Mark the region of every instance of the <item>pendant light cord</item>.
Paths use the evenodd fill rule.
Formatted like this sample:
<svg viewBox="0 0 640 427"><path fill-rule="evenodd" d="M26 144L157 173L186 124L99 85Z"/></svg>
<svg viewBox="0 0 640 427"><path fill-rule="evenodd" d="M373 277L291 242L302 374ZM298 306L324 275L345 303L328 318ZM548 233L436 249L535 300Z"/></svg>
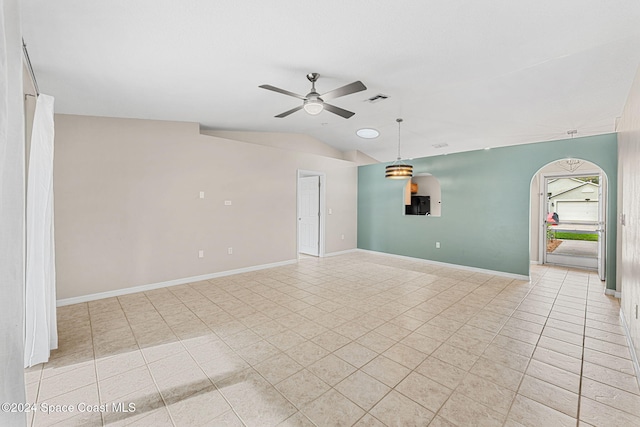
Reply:
<svg viewBox="0 0 640 427"><path fill-rule="evenodd" d="M401 159L400 151L401 135L401 124L403 120L402 118L401 118L396 119L396 120L398 124L398 146L397 161L400 161Z"/></svg>
<svg viewBox="0 0 640 427"><path fill-rule="evenodd" d="M394 179L405 179L413 177L413 166L404 163L401 158L400 148L401 142L401 124L404 120L401 118L397 118L396 121L398 124L398 147L397 160L392 163L385 168L385 178Z"/></svg>

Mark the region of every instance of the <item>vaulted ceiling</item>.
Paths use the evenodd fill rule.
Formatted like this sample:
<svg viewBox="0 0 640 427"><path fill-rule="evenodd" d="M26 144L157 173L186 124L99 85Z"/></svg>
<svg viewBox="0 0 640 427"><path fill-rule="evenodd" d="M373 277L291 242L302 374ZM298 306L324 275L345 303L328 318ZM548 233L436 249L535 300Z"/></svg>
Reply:
<svg viewBox="0 0 640 427"><path fill-rule="evenodd" d="M56 110L60 113L200 122L206 129L305 133L344 151L357 149L383 162L395 159L398 139L397 117L402 117L402 157L416 157L565 138L568 130L576 129L579 136L613 132L640 61L640 1L569 0L395 1L386 0L324 1L293 0L175 1L163 0L22 0L22 29L41 92L56 97ZM265 83L304 95L311 89L306 73L321 73L316 86L320 94L360 79L369 89L330 101L334 105L357 113L348 120L325 111L313 117L301 110L285 118L273 117L302 103L298 99L258 88ZM355 136L359 128L376 128L381 135L369 141ZM367 100L381 93L389 98L374 103Z"/></svg>

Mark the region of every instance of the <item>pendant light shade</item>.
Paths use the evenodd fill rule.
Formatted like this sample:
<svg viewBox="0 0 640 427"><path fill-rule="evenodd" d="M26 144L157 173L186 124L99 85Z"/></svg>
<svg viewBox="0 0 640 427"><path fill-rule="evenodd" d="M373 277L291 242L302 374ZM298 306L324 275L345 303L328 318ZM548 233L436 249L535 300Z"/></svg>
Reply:
<svg viewBox="0 0 640 427"><path fill-rule="evenodd" d="M389 165L385 169L385 178L392 179L407 179L413 177L413 166L405 163L401 160L400 151L400 125L404 119L401 118L396 119L398 126L398 156L396 161Z"/></svg>
<svg viewBox="0 0 640 427"><path fill-rule="evenodd" d="M413 177L413 169L412 165L398 164L394 162L394 164L387 166L385 170L385 178L394 179L405 179Z"/></svg>

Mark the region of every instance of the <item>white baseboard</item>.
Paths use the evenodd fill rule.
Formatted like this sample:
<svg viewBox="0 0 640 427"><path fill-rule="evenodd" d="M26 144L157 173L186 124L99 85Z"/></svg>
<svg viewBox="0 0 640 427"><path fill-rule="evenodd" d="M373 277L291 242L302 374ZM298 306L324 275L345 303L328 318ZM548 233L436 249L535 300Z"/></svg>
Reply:
<svg viewBox="0 0 640 427"><path fill-rule="evenodd" d="M448 263L400 255L362 249L357 249L357 251L368 253L384 255L386 256L429 264L469 271L487 274L509 278L529 281L530 277L529 276L497 271L473 267Z"/></svg>
<svg viewBox="0 0 640 427"><path fill-rule="evenodd" d="M287 265L298 263L298 259L285 261L231 270L208 274L143 285L109 291L62 299L57 300L57 307L119 296L189 283L221 277ZM459 265L411 257L361 249L352 249L348 250L329 253L323 256L328 257L343 255L351 253L360 252L377 254L435 265L488 274L521 280L529 280L528 276Z"/></svg>
<svg viewBox="0 0 640 427"><path fill-rule="evenodd" d="M347 254L356 252L359 250L357 249L350 249L348 250L340 251L336 252L326 253L325 252L324 257L329 257Z"/></svg>
<svg viewBox="0 0 640 427"><path fill-rule="evenodd" d="M636 375L637 382L640 386L640 364L630 333L627 322L622 309L620 309L620 316L625 334L630 352Z"/></svg>
<svg viewBox="0 0 640 427"><path fill-rule="evenodd" d="M621 297L621 292L619 292L613 289L605 289L605 295L613 296L618 299L622 298Z"/></svg>
<svg viewBox="0 0 640 427"><path fill-rule="evenodd" d="M184 278L144 285L91 294L75 297L62 299L58 299L56 304L58 307L119 296L173 286L232 275L282 266L298 263L297 259L291 260L254 266L203 275Z"/></svg>

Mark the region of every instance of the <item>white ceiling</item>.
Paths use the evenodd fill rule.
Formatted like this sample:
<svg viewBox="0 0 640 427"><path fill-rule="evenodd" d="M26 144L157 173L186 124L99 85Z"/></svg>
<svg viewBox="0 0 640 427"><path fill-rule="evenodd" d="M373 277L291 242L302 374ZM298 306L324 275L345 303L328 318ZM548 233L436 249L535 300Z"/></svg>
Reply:
<svg viewBox="0 0 640 427"><path fill-rule="evenodd" d="M615 118L620 115L640 60L640 0L485 0L481 1L385 0L242 0L226 1L200 0L22 0L22 29L41 92L56 97L56 111L61 113L200 122L207 129L305 133L342 150L357 149L383 162L396 158L398 135L396 117L404 118L402 130L402 157L414 157L565 138L569 129L578 129L578 136L613 132ZM300 111L282 119L272 117L298 105L297 99L258 88L265 83L305 95L311 87L305 76L309 72L321 73L317 88L320 94L360 79L369 89L330 102L357 114L348 120L325 111L315 117ZM361 127L376 127L382 134L374 140L363 140L354 134ZM371 104L365 99L380 93L389 99ZM449 144L443 148L434 148L433 144Z"/></svg>

